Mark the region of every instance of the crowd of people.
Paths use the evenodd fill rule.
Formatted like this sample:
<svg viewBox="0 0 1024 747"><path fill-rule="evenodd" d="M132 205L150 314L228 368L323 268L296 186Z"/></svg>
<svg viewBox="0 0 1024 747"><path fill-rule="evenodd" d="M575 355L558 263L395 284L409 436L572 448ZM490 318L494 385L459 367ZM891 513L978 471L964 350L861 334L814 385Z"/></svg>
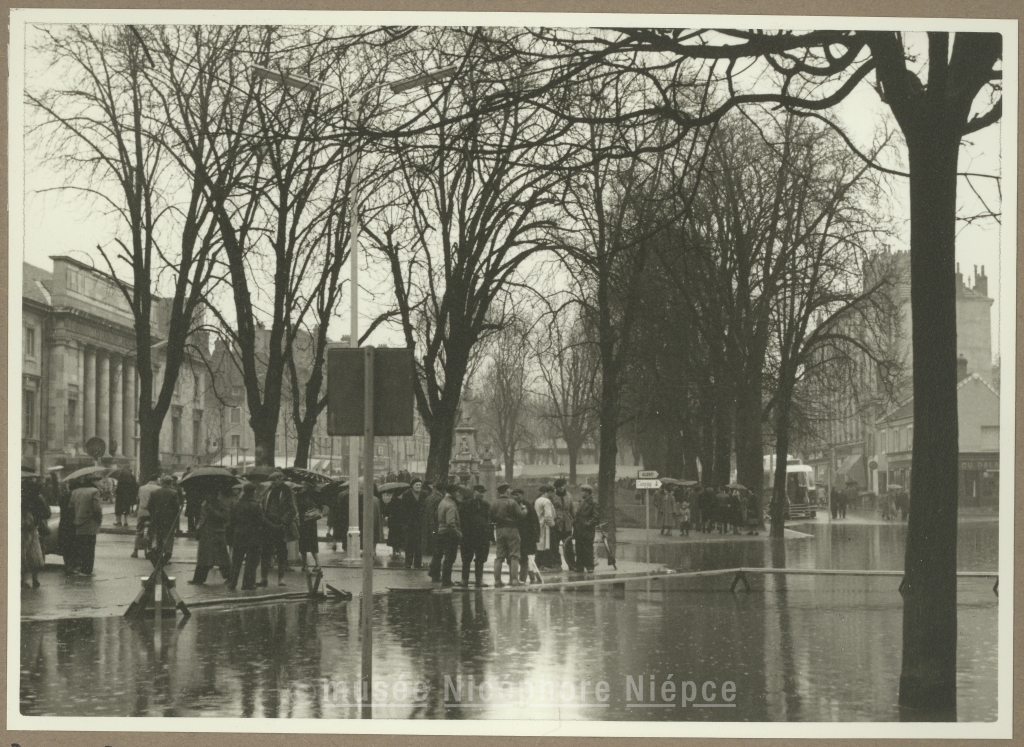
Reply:
<svg viewBox="0 0 1024 747"><path fill-rule="evenodd" d="M172 564L176 538L184 535L198 540L196 567L189 584L205 584L216 567L228 588L247 590L269 585L272 568L276 566L278 585L285 585L290 543L296 543L303 567L319 568L318 521L327 515L328 537L334 549L347 543L349 489L324 489L322 484L286 482L283 472L251 474L219 481L198 480L157 472L140 485L127 469L98 470L62 483L52 474L50 484L32 482L37 488L22 490L22 556L23 586L39 585L37 574L44 560L42 539L49 531L50 509L46 494L55 495L59 513L55 551L64 557L64 574L75 577L94 575L96 537L103 520L103 503L113 503L114 525L127 527L133 515L136 522L132 558L146 557L155 566ZM525 489L500 484L495 502L486 501L484 486L471 487L454 478L432 485L410 475L408 488L391 494L373 490L374 546L387 541L395 559L410 569L423 569L425 555L431 559L426 569L432 581L445 587L453 586L453 566L461 553L463 586L482 586L492 544L494 584L501 587L506 564L510 585L542 582L542 571L563 570L594 572L594 538L600 515L592 487L584 484L575 498L563 478L539 487L536 497L527 498ZM363 491L357 490L361 526ZM187 532L180 532L181 515L186 516Z"/></svg>
<svg viewBox="0 0 1024 747"><path fill-rule="evenodd" d="M409 489L394 498L383 507L382 513L388 524L388 543L407 568L422 569L424 551L432 557L427 570L432 581L446 588L454 585L452 574L456 559L461 556L461 584L482 586L492 543L494 547L493 572L494 586L504 586L504 569L507 564L510 585L542 581L542 571L569 569L578 572L594 572L593 541L600 518L597 503L590 485L581 486L579 497L573 499L563 478L539 487L537 498L526 498L526 490L505 484L498 485L496 500L491 504L484 498L485 490L481 484L470 488L456 479L433 485L415 478Z"/></svg>
<svg viewBox="0 0 1024 747"><path fill-rule="evenodd" d="M651 503L656 513L655 518L662 535L671 536L677 528L682 536L689 536L691 529L706 533L713 532L739 534L744 531L748 534L756 534L762 522L761 512L754 496L742 486L732 485L717 487L696 485L666 485L654 492Z"/></svg>

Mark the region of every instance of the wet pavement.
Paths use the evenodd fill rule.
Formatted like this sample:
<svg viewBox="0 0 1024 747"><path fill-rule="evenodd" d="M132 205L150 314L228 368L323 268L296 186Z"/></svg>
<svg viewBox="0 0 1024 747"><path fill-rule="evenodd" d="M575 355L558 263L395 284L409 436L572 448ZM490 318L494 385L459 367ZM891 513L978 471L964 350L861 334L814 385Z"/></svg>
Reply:
<svg viewBox="0 0 1024 747"><path fill-rule="evenodd" d="M513 594L484 591L432 592L417 573L383 570L376 574L378 587L403 578L374 599L375 718L438 718L777 721L895 721L900 660L902 607L897 578L758 576L750 593L729 593L730 576L644 580L543 594ZM359 717L359 597L351 602L293 602L196 610L190 619L128 622L116 615L52 619L22 619L21 707L25 715L152 716ZM791 526L809 537L772 542L744 538L658 542L650 548L652 561L681 571L746 566L899 570L903 560L906 525L863 518L830 524L820 520ZM965 579L959 583L959 720L990 720L996 717L996 616L998 600L985 580ZM990 571L997 569L997 523L983 520L961 522L958 553L961 570ZM36 607L41 618L60 600L59 572L45 572L43 589L22 593L23 614ZM621 569L647 556L644 544L620 545ZM86 586L123 583L137 591L142 566L121 581L85 581ZM120 538L110 535L100 545L118 553ZM197 595L220 593L211 589L182 586ZM330 568L326 574L350 574L348 569ZM105 592L94 592L103 611Z"/></svg>

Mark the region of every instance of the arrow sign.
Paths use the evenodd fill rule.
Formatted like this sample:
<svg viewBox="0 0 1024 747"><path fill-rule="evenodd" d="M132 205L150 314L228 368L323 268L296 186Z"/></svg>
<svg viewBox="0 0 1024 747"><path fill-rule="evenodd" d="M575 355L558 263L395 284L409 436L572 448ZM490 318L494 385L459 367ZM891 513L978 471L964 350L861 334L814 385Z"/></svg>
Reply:
<svg viewBox="0 0 1024 747"><path fill-rule="evenodd" d="M658 489L662 487L661 481L657 479L636 479L636 489Z"/></svg>
<svg viewBox="0 0 1024 747"><path fill-rule="evenodd" d="M654 470L643 470L638 472L638 478L643 479L655 479L659 477L658 472Z"/></svg>

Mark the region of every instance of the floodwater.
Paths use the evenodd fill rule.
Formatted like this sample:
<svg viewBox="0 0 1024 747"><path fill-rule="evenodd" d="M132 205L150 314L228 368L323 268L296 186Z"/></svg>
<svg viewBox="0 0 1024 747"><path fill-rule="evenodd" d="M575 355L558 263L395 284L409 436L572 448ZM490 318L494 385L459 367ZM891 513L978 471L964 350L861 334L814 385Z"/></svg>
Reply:
<svg viewBox="0 0 1024 747"><path fill-rule="evenodd" d="M753 592L729 593L730 576L645 582L562 593L394 592L374 598L374 718L725 721L896 721L902 617L899 577L770 576L753 581ZM152 620L130 623L115 617L22 622L21 708L24 715L359 718L359 599L349 603L292 603L223 610L197 610L187 622L167 620L156 631ZM782 543L749 541L653 546L651 559L681 570L747 566L870 569L898 569L902 562L906 526L872 524L794 525L815 538ZM989 579L964 579L959 583L958 718L964 722L996 719L996 598ZM997 567L996 522L961 523L958 558L962 570L994 571ZM643 546L623 547L629 553L643 553Z"/></svg>

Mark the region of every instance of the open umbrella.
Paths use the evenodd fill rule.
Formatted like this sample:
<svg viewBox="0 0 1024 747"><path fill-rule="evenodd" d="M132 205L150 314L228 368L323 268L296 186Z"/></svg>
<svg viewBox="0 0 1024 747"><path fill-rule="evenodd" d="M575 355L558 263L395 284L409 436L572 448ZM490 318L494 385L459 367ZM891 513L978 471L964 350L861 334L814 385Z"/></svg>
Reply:
<svg viewBox="0 0 1024 747"><path fill-rule="evenodd" d="M203 466L195 469L190 472L181 479L181 483L200 478L218 477L223 478L238 479L227 468L218 466Z"/></svg>
<svg viewBox="0 0 1024 747"><path fill-rule="evenodd" d="M77 470L71 473L64 478L64 481L69 481L93 475L104 474L108 471L106 467L96 465Z"/></svg>
<svg viewBox="0 0 1024 747"><path fill-rule="evenodd" d="M659 479L663 485L682 485L683 481L676 478L664 477Z"/></svg>
<svg viewBox="0 0 1024 747"><path fill-rule="evenodd" d="M731 483L726 486L726 488L731 489L743 490L747 490L746 486L736 483Z"/></svg>
<svg viewBox="0 0 1024 747"><path fill-rule="evenodd" d="M390 482L379 486L378 490L380 493L384 493L407 489L410 487L410 483L400 482Z"/></svg>
<svg viewBox="0 0 1024 747"><path fill-rule="evenodd" d="M325 486L333 481L330 477L321 473L308 469L296 467L286 467L281 469L286 479L295 482L309 483L317 487Z"/></svg>
<svg viewBox="0 0 1024 747"><path fill-rule="evenodd" d="M699 485L699 481L689 480L681 480L678 484L684 487L691 487Z"/></svg>
<svg viewBox="0 0 1024 747"><path fill-rule="evenodd" d="M264 465L257 465L246 469L244 476L245 478L257 477L266 478L271 474L280 470Z"/></svg>

